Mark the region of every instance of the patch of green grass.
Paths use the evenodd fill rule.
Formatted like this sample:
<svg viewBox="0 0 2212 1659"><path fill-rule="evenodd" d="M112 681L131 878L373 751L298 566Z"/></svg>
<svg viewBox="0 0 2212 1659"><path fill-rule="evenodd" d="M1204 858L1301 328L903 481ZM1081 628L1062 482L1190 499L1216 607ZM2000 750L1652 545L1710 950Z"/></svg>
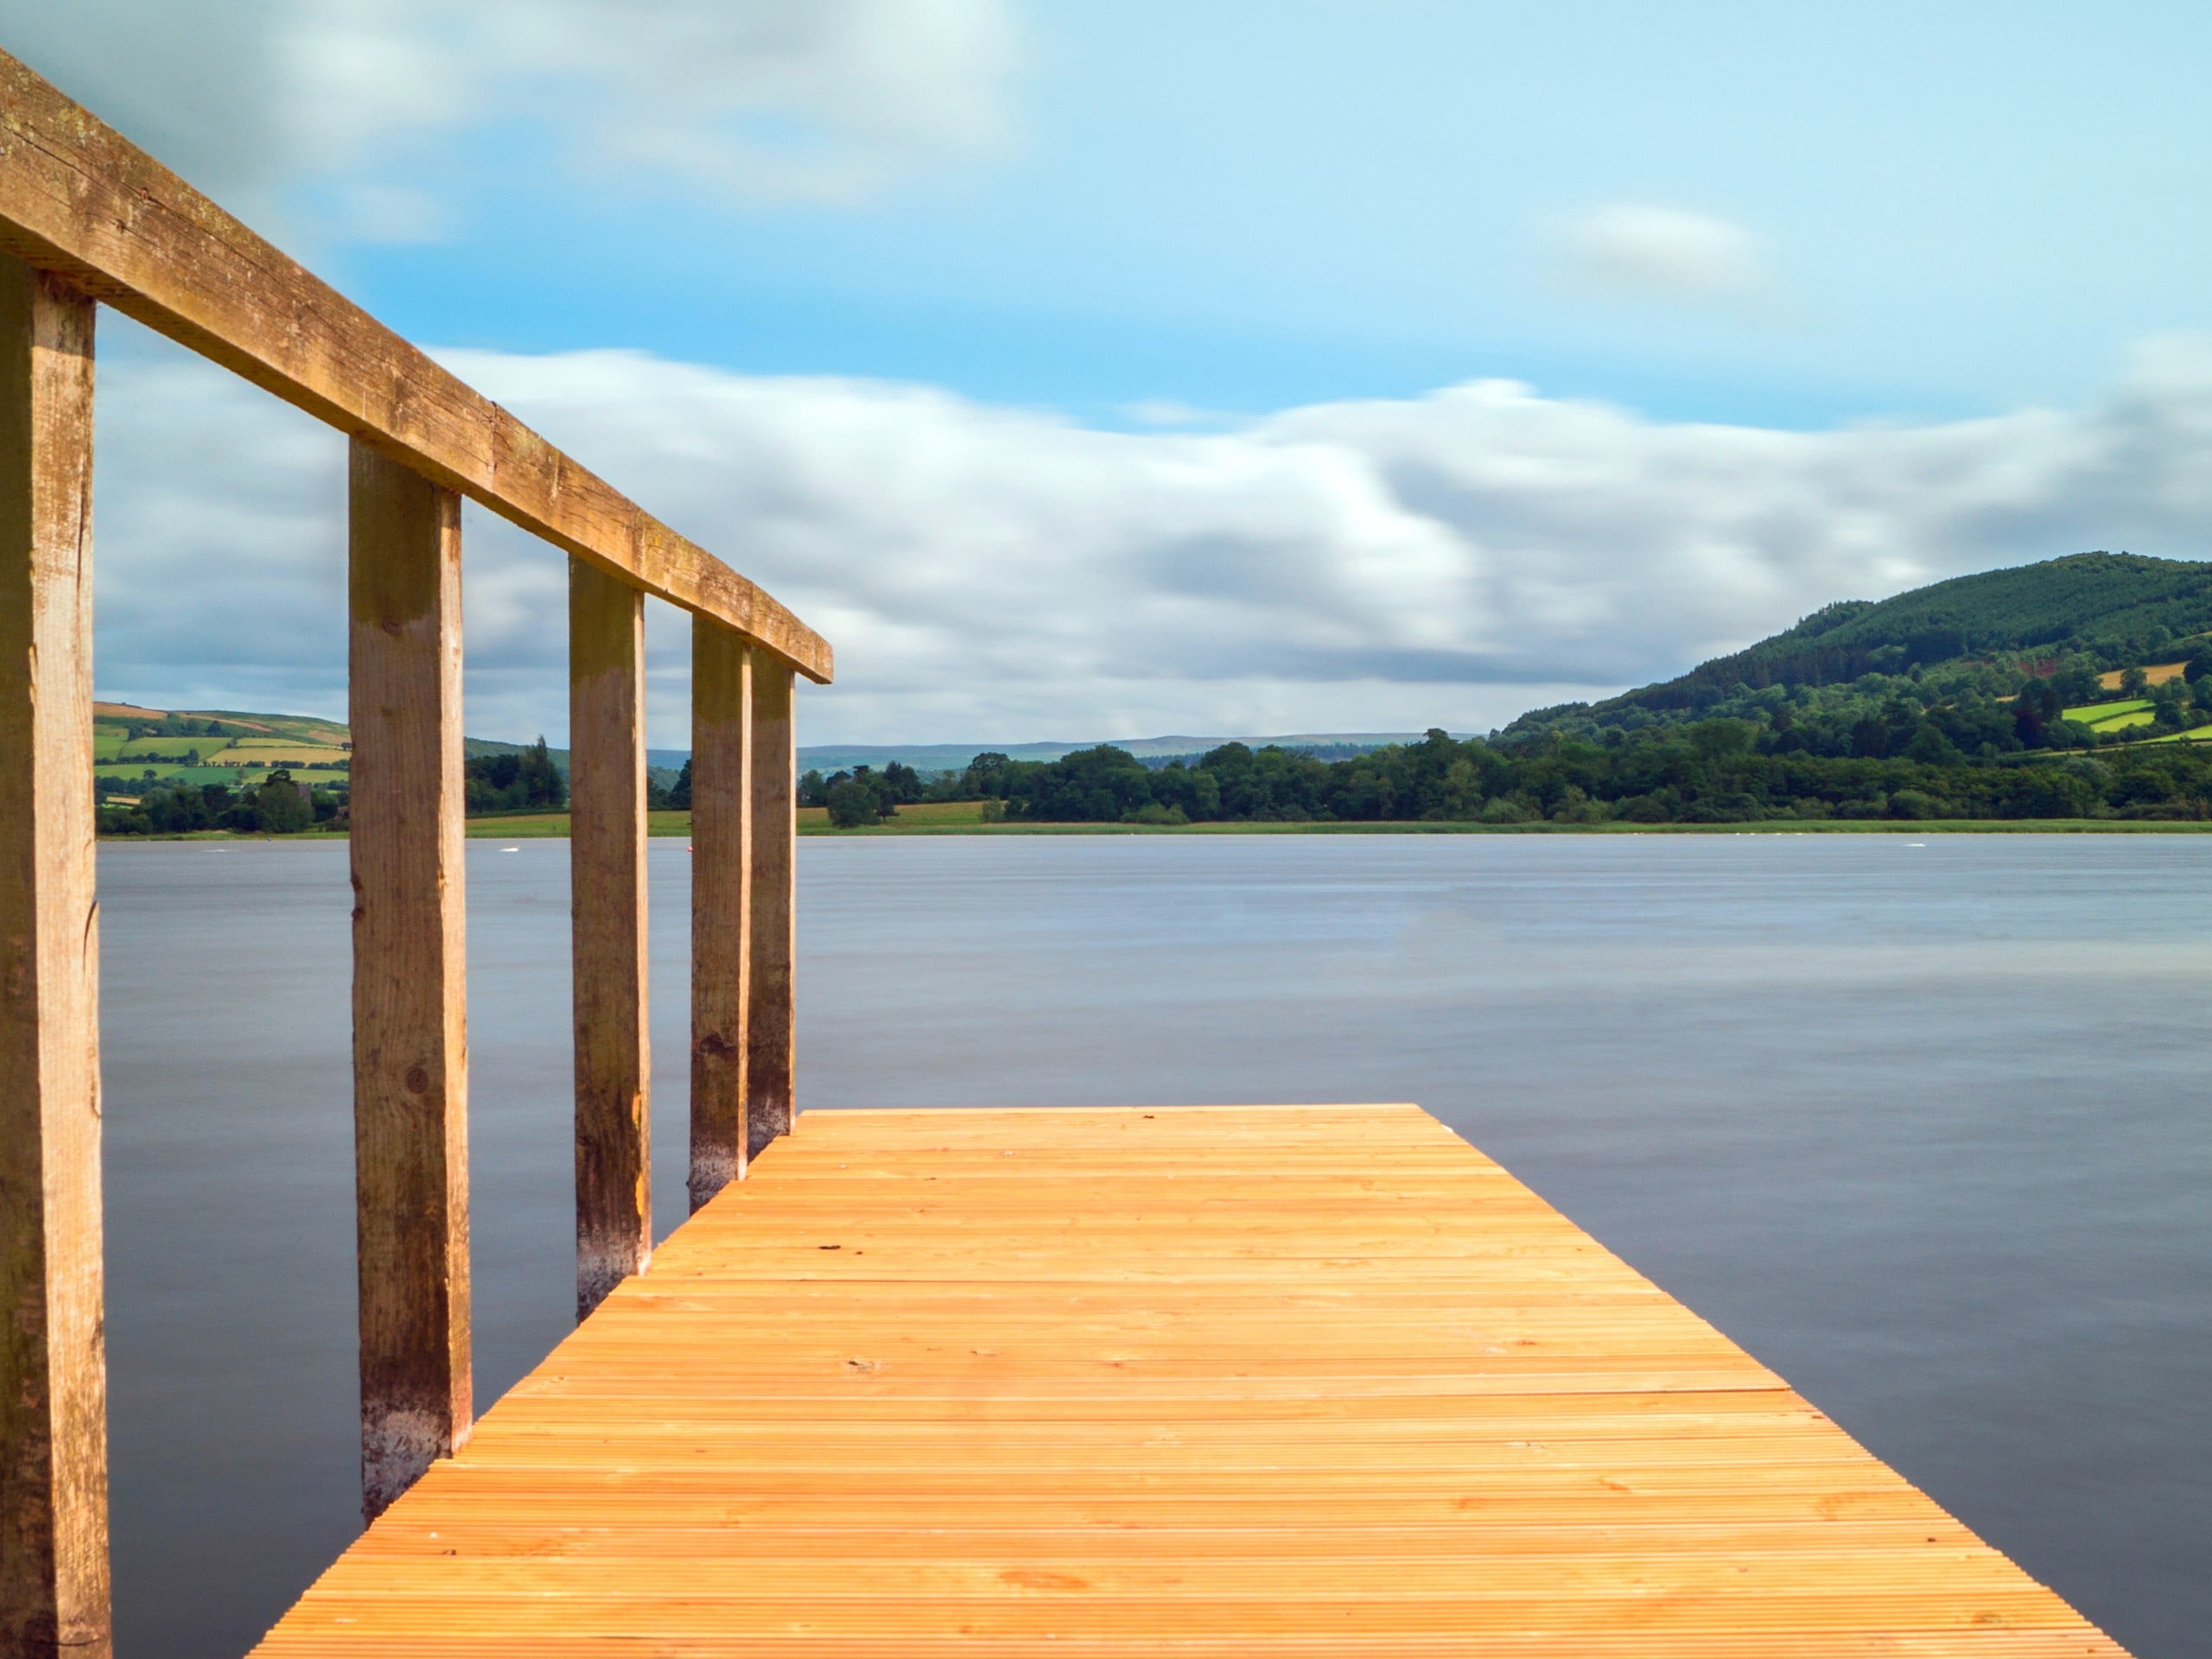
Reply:
<svg viewBox="0 0 2212 1659"><path fill-rule="evenodd" d="M505 814L466 819L466 834L473 838L505 839L564 838L570 835L571 819L568 811ZM690 834L690 813L682 810L662 810L647 813L647 833L653 837L687 836Z"/></svg>
<svg viewBox="0 0 2212 1659"><path fill-rule="evenodd" d="M138 783L149 769L159 781L196 785L225 784L237 791L258 788L270 774L269 769L202 766L196 767L132 763L105 762L96 764L93 775L124 784ZM294 779L318 788L347 784L348 772L291 768Z"/></svg>
<svg viewBox="0 0 2212 1659"><path fill-rule="evenodd" d="M826 807L801 807L796 814L800 834L902 833L922 830L982 826L983 802L973 801L910 804L899 807L895 818L864 831L835 830L829 823Z"/></svg>
<svg viewBox="0 0 2212 1659"><path fill-rule="evenodd" d="M2152 723L2154 718L2150 700L2139 698L2103 702L2062 709L2062 718L2085 725L2100 731L2111 730Z"/></svg>
<svg viewBox="0 0 2212 1659"><path fill-rule="evenodd" d="M210 760L229 746L229 740L218 736L145 736L103 743L98 740L105 734L96 730L96 759L130 761L144 757L175 756L195 751L205 760ZM342 752L332 750L332 758L340 758Z"/></svg>

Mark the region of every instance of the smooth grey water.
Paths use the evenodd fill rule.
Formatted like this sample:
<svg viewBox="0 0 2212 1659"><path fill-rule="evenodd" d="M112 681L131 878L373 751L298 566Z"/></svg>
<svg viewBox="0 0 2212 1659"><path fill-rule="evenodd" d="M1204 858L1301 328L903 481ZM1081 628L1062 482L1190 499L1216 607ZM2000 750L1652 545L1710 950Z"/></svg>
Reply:
<svg viewBox="0 0 2212 1659"><path fill-rule="evenodd" d="M801 849L803 1105L1414 1099L1427 1105L1790 1379L1872 1448L2148 1659L2194 1656L2212 1624L2212 837L1225 837L810 840ZM356 1504L345 848L236 842L103 849L111 1392L118 1636L130 1656L232 1655L246 1646L353 1535ZM469 859L477 1394L487 1404L566 1329L570 1309L565 842L474 843ZM653 846L657 1210L664 1230L682 1211L686 853Z"/></svg>

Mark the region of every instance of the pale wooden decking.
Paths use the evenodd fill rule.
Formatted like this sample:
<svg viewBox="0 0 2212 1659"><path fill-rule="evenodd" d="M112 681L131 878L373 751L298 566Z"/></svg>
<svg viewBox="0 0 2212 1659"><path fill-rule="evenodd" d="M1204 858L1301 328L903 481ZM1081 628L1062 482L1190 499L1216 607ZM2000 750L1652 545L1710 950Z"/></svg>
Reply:
<svg viewBox="0 0 2212 1659"><path fill-rule="evenodd" d="M1859 1446L1757 1363L1417 1108L1389 1107L810 1113L668 1243L334 1565L267 1640L267 1656L521 1656L1043 1654L1594 1656L1660 1659L1955 1655L1992 1659L2118 1655L2120 1649Z"/></svg>

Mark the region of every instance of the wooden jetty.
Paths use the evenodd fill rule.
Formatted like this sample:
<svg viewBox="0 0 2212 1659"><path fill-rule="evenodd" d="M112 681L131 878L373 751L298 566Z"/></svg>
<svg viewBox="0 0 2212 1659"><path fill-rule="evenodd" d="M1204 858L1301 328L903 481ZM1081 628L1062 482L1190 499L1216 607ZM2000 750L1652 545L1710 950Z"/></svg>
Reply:
<svg viewBox="0 0 2212 1659"><path fill-rule="evenodd" d="M1414 1106L813 1112L683 1228L350 1548L257 1650L268 1659L566 1659L567 1656L1512 1655L1719 1659L1774 1656L2116 1656L2118 1649L1729 1341Z"/></svg>
<svg viewBox="0 0 2212 1659"><path fill-rule="evenodd" d="M793 1113L794 686L831 677L830 646L790 612L375 321L14 60L0 53L0 1658L110 1654L91 652L93 336L100 304L123 311L348 435L350 677L354 1084L364 1535L266 1639L270 1656L1221 1655L2059 1659L2119 1650L1758 1364L1414 1107ZM577 1331L480 1423L472 1422L461 709L461 500L467 497L564 553L569 573ZM694 617L690 1220L654 1252L650 1233L641 605L650 596Z"/></svg>

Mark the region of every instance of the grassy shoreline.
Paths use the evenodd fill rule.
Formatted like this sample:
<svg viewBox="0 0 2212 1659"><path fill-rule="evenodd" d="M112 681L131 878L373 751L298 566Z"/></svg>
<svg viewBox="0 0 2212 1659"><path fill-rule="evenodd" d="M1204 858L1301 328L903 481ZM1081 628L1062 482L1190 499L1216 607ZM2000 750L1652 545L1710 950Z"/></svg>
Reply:
<svg viewBox="0 0 2212 1659"><path fill-rule="evenodd" d="M897 820L865 829L834 830L818 808L802 810L798 829L801 836L997 836L1446 835L1510 836L1731 835L2212 834L2212 822L2101 819L1774 820L1729 823L1532 823L1506 825L1435 821L1206 823L1185 825L1148 825L1111 823L982 823L979 803L952 803L905 808ZM563 812L499 816L467 820L466 833L472 839L512 840L567 838L570 817ZM282 837L219 830L168 836L105 837L103 845L143 841L272 841L323 842L346 839L346 831L318 829ZM648 832L656 838L683 837L690 834L690 815L684 810L649 813Z"/></svg>

